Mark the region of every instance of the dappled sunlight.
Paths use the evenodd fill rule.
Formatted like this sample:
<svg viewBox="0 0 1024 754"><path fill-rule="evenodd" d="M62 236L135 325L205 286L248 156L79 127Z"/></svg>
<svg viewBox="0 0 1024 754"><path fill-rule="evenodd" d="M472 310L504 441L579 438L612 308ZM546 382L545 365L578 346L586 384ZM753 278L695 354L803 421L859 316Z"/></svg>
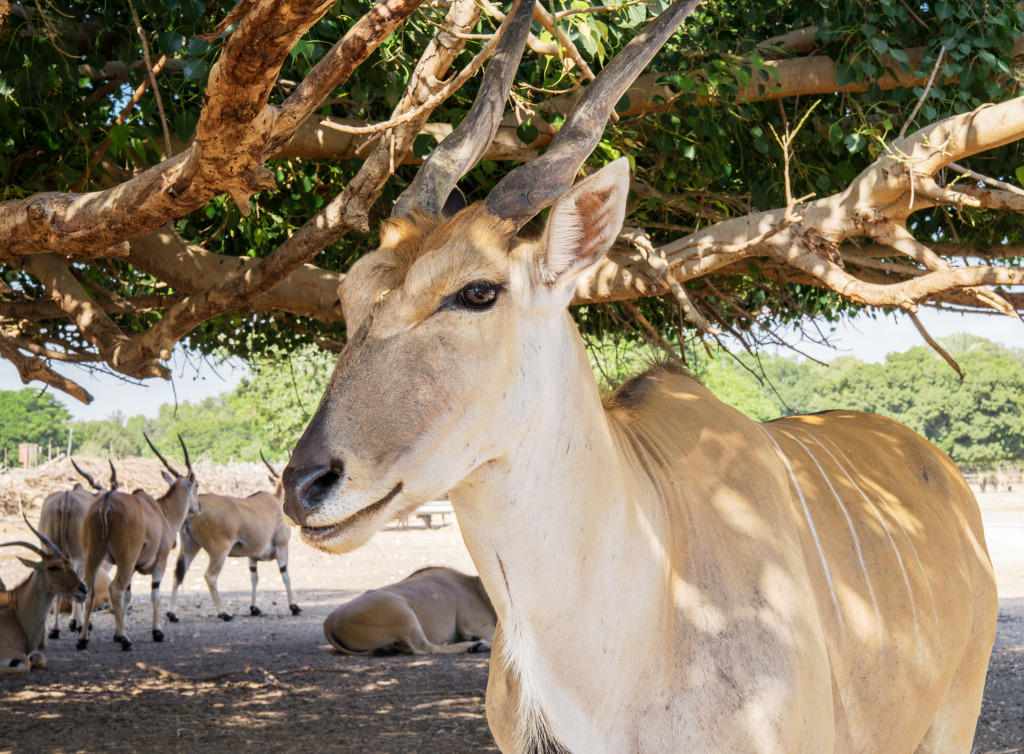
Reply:
<svg viewBox="0 0 1024 754"><path fill-rule="evenodd" d="M967 668L985 660L986 633L992 630L994 597L974 501L954 466L919 438L893 422L872 416L836 412L764 423L765 434L753 435L749 421L703 398L701 389L671 387L656 394L652 388L619 412L627 440L622 447L645 457L633 466L658 494L638 505L639 524L655 561L666 564L675 613L676 673L683 688L703 688L726 729L746 730L745 741L764 740L797 704L804 719L833 719L833 703L824 695L831 687L840 717L836 744L845 747L854 741L881 750L912 750L937 712L948 682L962 656Z"/></svg>

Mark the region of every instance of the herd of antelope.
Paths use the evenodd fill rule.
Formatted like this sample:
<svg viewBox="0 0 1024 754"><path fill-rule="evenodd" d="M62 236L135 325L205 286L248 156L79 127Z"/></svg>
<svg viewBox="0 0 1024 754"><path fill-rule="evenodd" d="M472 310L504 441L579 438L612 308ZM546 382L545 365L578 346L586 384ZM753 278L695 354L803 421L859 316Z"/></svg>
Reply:
<svg viewBox="0 0 1024 754"><path fill-rule="evenodd" d="M177 593L188 567L200 549L207 550L210 560L205 577L220 618L231 620L216 588L217 578L227 557L248 557L252 576L251 615L262 614L256 605L257 561L277 560L287 592L290 610L295 615L302 613L293 596L287 569L290 529L285 526L281 511L283 492L277 473L264 457L276 492L258 492L246 498L197 493L198 483L184 441L179 437L186 464L186 473L178 472L146 437L146 441L167 470L160 471L169 489L157 499L140 488L128 493L120 491L113 461L109 486L105 488L71 459L75 469L89 483L90 490L77 483L73 489L49 495L42 505L38 530L28 523L46 549L22 541L3 544L25 546L43 557L43 561L21 561L33 570L29 578L15 589L0 591L0 674L24 672L45 666L45 639L58 639L61 601L72 601L70 631L78 633L77 649L88 647L93 610L108 600L116 625L114 640L126 651L133 647L125 622L125 611L131 599L131 579L135 572L151 576L152 638L156 643L165 640L160 611L160 587L171 548L181 539L168 621L180 622L173 610ZM45 629L47 612L53 612L49 630Z"/></svg>
<svg viewBox="0 0 1024 754"><path fill-rule="evenodd" d="M427 159L382 228L380 248L358 260L340 284L348 338L325 394L282 475L285 513L300 527L304 540L327 552L344 552L359 546L390 520L448 492L496 622L486 701L488 724L502 752L970 752L997 621L996 588L977 501L948 456L902 425L875 415L841 411L756 423L724 404L684 372L657 365L602 399L579 334L567 312L579 278L594 271L623 225L630 182L628 161L619 159L573 185L581 167L600 138L612 108L697 2L678 0L659 15L591 82L545 153L504 177L484 201L459 208L457 185L493 141L533 17L533 1L519 0L503 22L501 38L471 111ZM194 478L169 469L171 489L160 501L110 490L95 497L84 519L83 556L90 588L104 556L118 564L109 599L119 615L129 568L154 573L154 639L160 636L156 597L169 543L191 509L198 509ZM83 592L68 558L46 539L29 591L46 589L80 600ZM341 651L367 652L373 641L349 624L324 627ZM364 607L407 615L409 585L361 602ZM520 230L547 207L550 213L538 237L521 237ZM79 635L84 645L93 598L91 589ZM355 606L341 619L371 623ZM119 617L121 642L131 645Z"/></svg>

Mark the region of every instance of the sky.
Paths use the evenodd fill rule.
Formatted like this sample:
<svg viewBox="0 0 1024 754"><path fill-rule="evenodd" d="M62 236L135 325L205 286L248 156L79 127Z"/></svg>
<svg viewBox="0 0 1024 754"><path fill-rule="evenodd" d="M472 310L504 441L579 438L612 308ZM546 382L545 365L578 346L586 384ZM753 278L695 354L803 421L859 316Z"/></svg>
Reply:
<svg viewBox="0 0 1024 754"><path fill-rule="evenodd" d="M118 410L127 416L141 414L155 418L162 404L186 401L197 402L207 397L231 391L249 371L241 362L216 365L195 355L188 356L180 346L174 353L170 366L174 376L171 382L152 378L139 385L123 382L107 375L94 376L73 366L57 369L92 393L95 400L88 406L58 391L51 392L67 406L74 418L84 420L106 419ZM841 355L851 355L867 362L881 362L889 352L902 352L925 342L907 316L895 314L874 319L864 316L837 325L830 339L835 348L831 349L812 343L801 344L800 349L809 356L827 362ZM1024 322L1004 316L942 312L924 307L918 316L932 337L939 338L960 332L976 334L1008 347L1024 348ZM17 390L23 387L15 369L9 362L0 359L0 390ZM42 383L32 383L33 387L42 388Z"/></svg>

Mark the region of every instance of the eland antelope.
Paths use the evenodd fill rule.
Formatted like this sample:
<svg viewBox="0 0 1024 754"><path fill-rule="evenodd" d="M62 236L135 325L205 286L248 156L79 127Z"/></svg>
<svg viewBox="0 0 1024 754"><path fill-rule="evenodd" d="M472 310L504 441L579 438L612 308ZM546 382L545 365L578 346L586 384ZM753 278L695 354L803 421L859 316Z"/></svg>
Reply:
<svg viewBox="0 0 1024 754"><path fill-rule="evenodd" d="M95 605L94 587L97 573L104 558L108 558L117 566L110 588L110 600L116 626L114 640L121 643L123 651L131 650L132 643L125 626L125 594L130 595L131 579L135 572L151 575L151 597L153 610L152 637L156 643L164 640L159 611L159 588L169 553L186 516L201 511L197 496L197 483L184 442L179 436L187 467L187 474L183 475L173 468L146 437L147 442L170 473L161 472L170 489L158 501L139 488L130 494L112 491L98 495L88 510L83 527L83 548L86 579L90 590L77 645L78 650L88 647L89 621Z"/></svg>
<svg viewBox="0 0 1024 754"><path fill-rule="evenodd" d="M533 13L529 0L513 9L472 111L426 161L382 228L380 248L357 261L340 284L348 338L323 398L285 469L286 510L309 543L331 553L352 550L393 519L448 491L463 537L498 616L485 706L491 731L503 752L809 752L966 753L971 747L997 620L996 588L977 502L947 455L907 428L881 416L842 411L756 423L718 400L694 379L668 366L653 367L602 401L579 333L567 312L580 277L591 273L622 227L630 181L628 162L620 158L573 186L615 103L695 3L678 0L647 26L591 83L543 156L510 172L484 200L447 217L439 208L493 137L520 52ZM551 211L538 238L520 238L518 230L548 205Z"/></svg>
<svg viewBox="0 0 1024 754"><path fill-rule="evenodd" d="M217 588L218 577L228 557L248 557L252 588L250 615L259 616L263 612L256 606L256 593L258 580L257 561L276 560L286 589L288 604L293 616L303 612L294 600L288 570L288 546L291 530L285 524L282 513L283 487L279 476L261 453L261 457L270 471L270 482L275 485L275 493L257 492L245 499L213 494L198 495L202 511L188 518L181 530L181 547L174 574L174 582L167 619L175 623L180 620L175 612L177 592L193 559L200 549L205 550L210 559L204 576L220 619L230 621L234 617L225 607Z"/></svg>
<svg viewBox="0 0 1024 754"><path fill-rule="evenodd" d="M342 653L355 655L404 654L453 654L487 651L495 633L496 615L480 579L449 568L427 566L399 582L365 592L332 612L324 622L324 633L329 642Z"/></svg>
<svg viewBox="0 0 1024 754"><path fill-rule="evenodd" d="M84 576L82 545L82 526L86 512L97 494L77 484L72 490L54 493L48 496L41 507L39 529L48 539L52 540L69 559L80 576ZM59 639L59 619L62 600L56 600L53 605L52 620L48 635L50 639ZM109 577L102 568L97 575L96 592L101 605L104 600L103 595L108 594ZM106 491L94 478L82 469L72 458L71 462L76 471L100 494ZM69 627L72 632L77 631L82 615L82 603L71 602L72 619ZM118 489L116 469L110 460L110 489Z"/></svg>
<svg viewBox="0 0 1024 754"><path fill-rule="evenodd" d="M46 548L45 550L29 543L20 541L3 543L0 547L23 546L40 556L41 561L19 560L32 571L28 578L12 589L0 591L0 675L26 672L46 667L46 660L42 651L46 644L46 618L55 599L63 597L79 604L86 599L86 587L69 558L54 543L34 527L22 513L25 522Z"/></svg>

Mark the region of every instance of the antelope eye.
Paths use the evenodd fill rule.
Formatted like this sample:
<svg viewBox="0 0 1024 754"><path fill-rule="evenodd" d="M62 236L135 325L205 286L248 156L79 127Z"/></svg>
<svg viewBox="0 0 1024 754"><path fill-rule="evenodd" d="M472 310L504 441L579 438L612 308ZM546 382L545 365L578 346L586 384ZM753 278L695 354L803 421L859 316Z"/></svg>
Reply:
<svg viewBox="0 0 1024 754"><path fill-rule="evenodd" d="M462 306L473 309L486 309L494 304L497 298L499 291L499 287L493 283L485 282L474 282L461 289L456 295L456 301Z"/></svg>

